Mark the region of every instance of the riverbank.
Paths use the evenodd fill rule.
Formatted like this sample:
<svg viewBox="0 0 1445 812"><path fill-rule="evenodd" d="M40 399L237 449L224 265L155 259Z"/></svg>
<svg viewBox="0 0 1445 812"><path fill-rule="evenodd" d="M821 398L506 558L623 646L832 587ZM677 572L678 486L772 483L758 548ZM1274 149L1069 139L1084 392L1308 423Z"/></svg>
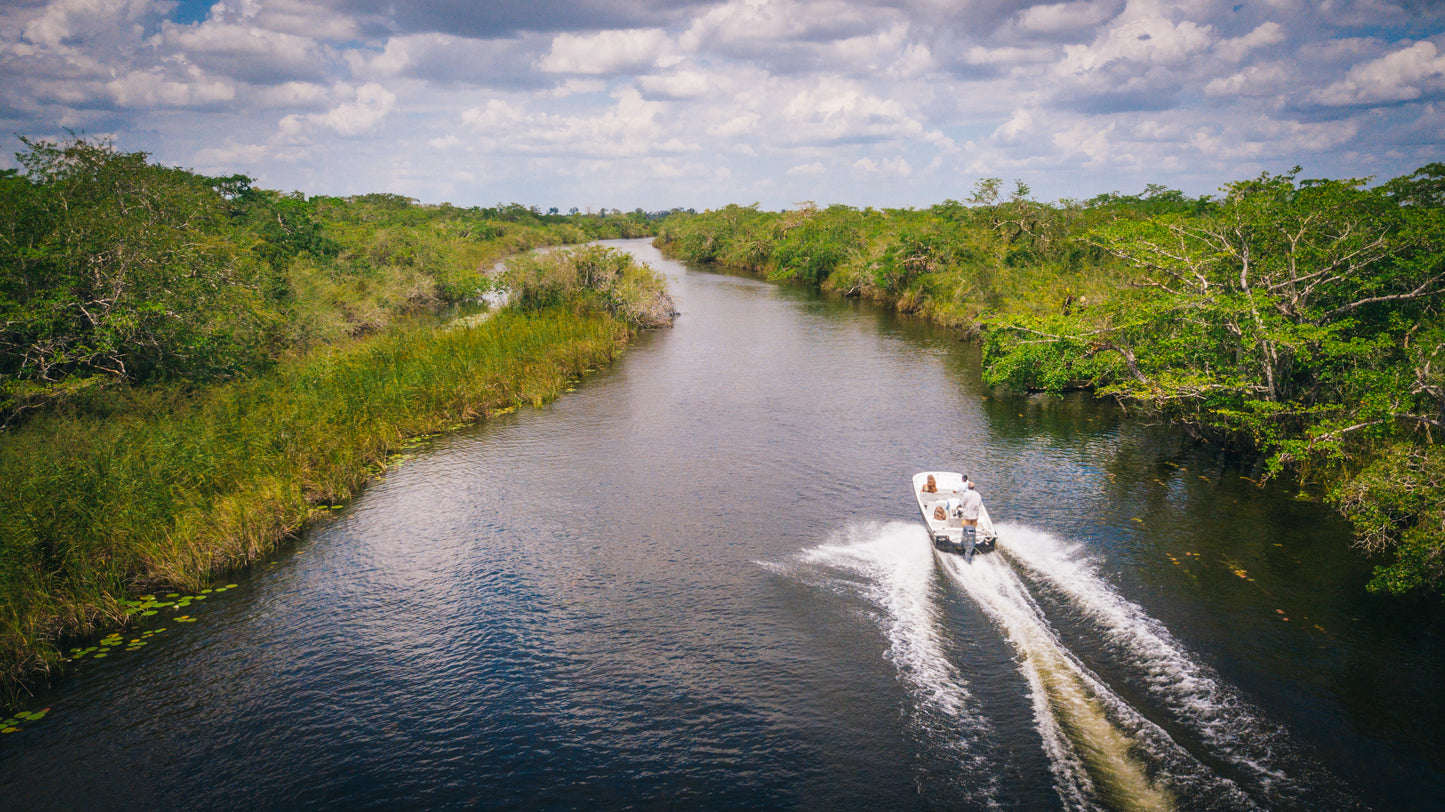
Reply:
<svg viewBox="0 0 1445 812"><path fill-rule="evenodd" d="M246 176L212 177L151 163L144 153L120 153L107 143L74 138L58 143L25 141L24 173L0 172L0 430L23 423L30 415L54 407L106 399L114 387L157 384L196 387L265 373L276 361L385 331L409 319L469 305L490 292L488 270L504 258L535 248L654 233L649 215L555 215L514 204L489 208L429 205L398 195L312 196L256 188Z"/></svg>
<svg viewBox="0 0 1445 812"><path fill-rule="evenodd" d="M1032 673L1080 667L1150 775L1180 797L1251 797L1238 807L1344 809L1317 761L1374 809L1427 808L1445 785L1435 712L1445 650L1438 611L1361 594L1368 571L1347 549L1348 528L1278 483L1257 489L1234 456L1181 444L1178 434L1083 397L1013 397L979 385L978 351L951 331L864 304L668 263L640 240L624 248L669 276L684 311L676 330L635 339L615 364L545 408L487 420L400 463L330 520L184 609L162 608L136 633L24 704L49 715L0 738L0 789L15 809L85 808L99 786L126 786L115 802L129 809L232 808L275 796L294 806L380 807L414 798L432 807L538 807L691 805L1037 809L1108 801L1083 783L1093 739L1066 720L1070 676ZM1004 552L955 569L929 550L905 477L952 460L978 478L993 518L1008 527Z"/></svg>
<svg viewBox="0 0 1445 812"><path fill-rule="evenodd" d="M1436 163L1372 188L1362 180L1299 180L1293 171L1224 184L1219 197L1186 198L1182 193L1152 186L1139 196L1103 195L1088 201L1034 202L1023 184L1004 200L997 179L982 180L966 203L947 201L924 210L802 206L782 213L737 206L671 217L660 227L659 242L678 258L724 265L868 299L982 338L984 383L1016 391L1056 392L1082 388L1118 400L1132 412L1178 425L1201 442L1229 445L1259 456L1269 475L1296 474L1304 495L1327 502L1354 523L1356 546L1383 558L1369 589L1398 594L1445 589L1445 455L1438 452L1436 433L1445 430L1445 310L1445 205L1433 190L1445 167Z"/></svg>
<svg viewBox="0 0 1445 812"><path fill-rule="evenodd" d="M254 563L385 470L388 458L410 440L459 426L513 406L549 403L586 371L612 362L630 335L628 324L607 314L555 309L536 312L505 310L477 325L447 331L428 326L399 329L344 347L328 347L252 380L228 383L183 398L157 388L117 391L106 413L44 414L0 438L0 466L8 477L0 501L0 678L11 688L54 669L62 661L57 641L123 625L132 610L125 601L138 592L165 587L193 591L220 574Z"/></svg>
<svg viewBox="0 0 1445 812"><path fill-rule="evenodd" d="M0 689L13 688L61 663L56 641L122 625L137 604L127 599L151 588L195 589L213 576L253 562L383 469L389 455L407 441L520 404L546 402L586 369L610 361L632 330L671 322L671 302L659 280L598 248L560 253L547 262L513 261L518 268L549 268L555 281L576 277L575 256L586 278L545 301L441 332L435 326L444 314L471 308L489 294L526 288L526 278L499 283L496 263L538 247L652 233L644 213L558 216L516 204L489 208L424 205L400 195L316 196L259 189L246 176L213 177L151 163L146 154L118 152L107 142L73 137L59 143L26 140L22 172L0 171L0 467L8 479L0 493Z"/></svg>

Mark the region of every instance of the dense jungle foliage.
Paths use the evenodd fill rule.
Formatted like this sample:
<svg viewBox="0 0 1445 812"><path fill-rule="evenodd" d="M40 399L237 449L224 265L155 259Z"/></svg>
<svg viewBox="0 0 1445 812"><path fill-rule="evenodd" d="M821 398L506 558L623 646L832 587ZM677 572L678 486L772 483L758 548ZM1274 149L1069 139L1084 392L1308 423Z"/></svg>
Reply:
<svg viewBox="0 0 1445 812"><path fill-rule="evenodd" d="M483 208L424 206L399 195L371 194L342 199L258 189L247 176L211 177L150 163L143 152L121 153L106 143L74 138L66 142L25 141L20 170L0 170L0 393L0 426L37 407L85 401L114 386L141 383L196 384L254 374L290 354L382 330L400 317L476 300L490 284L483 271L506 255L537 246L653 233L644 213L549 215L517 204Z"/></svg>
<svg viewBox="0 0 1445 812"><path fill-rule="evenodd" d="M650 233L644 214L548 215L517 205L473 209L419 205L401 196L377 194L345 199L288 195L257 189L244 177L212 178L147 163L146 156L76 139L66 144L28 142L20 171L0 175L0 472L0 698L63 661L59 641L185 605L142 594L145 589L199 591L211 578L267 555L275 545L349 496L417 439L518 405L546 403L587 370L609 362L636 329L671 324L673 306L660 276L621 253L593 246L498 262L529 247ZM473 313L458 308L497 288L511 293L518 306Z"/></svg>
<svg viewBox="0 0 1445 812"><path fill-rule="evenodd" d="M1296 171L1229 183L1218 196L1192 197L1152 184L1140 195L1107 194L1085 201L1036 202L1022 183L1005 199L999 179L982 180L965 202L951 200L920 211L807 206L779 213L738 206L664 220L659 238L671 252L691 260L717 262L880 301L973 332L983 339L986 382L1034 392L1086 387L1142 413L1179 423L1201 440L1233 443L1263 455L1272 473L1290 472L1353 520L1359 545L1388 559L1376 569L1371 589L1400 593L1445 587L1445 456L1434 433L1445 430L1445 164L1431 164L1408 176L1370 187L1368 180L1302 180Z"/></svg>

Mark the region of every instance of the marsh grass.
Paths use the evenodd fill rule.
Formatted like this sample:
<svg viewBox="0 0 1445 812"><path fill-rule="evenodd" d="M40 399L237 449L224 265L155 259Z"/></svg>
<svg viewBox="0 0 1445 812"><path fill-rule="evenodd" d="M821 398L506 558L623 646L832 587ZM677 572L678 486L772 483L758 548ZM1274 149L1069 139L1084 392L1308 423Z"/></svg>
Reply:
<svg viewBox="0 0 1445 812"><path fill-rule="evenodd" d="M605 315L547 310L525 313L505 309L492 318L460 329L398 328L340 348L330 347L280 364L264 376L214 387L186 397L153 388L109 392L107 403L41 416L0 439L0 685L14 687L60 663L59 642L119 625L131 614L128 597L160 586L193 592L219 574L254 562L386 468L389 457L406 447L410 438L431 434L522 404L540 405L554 399L587 370L609 362L628 338L627 324Z"/></svg>

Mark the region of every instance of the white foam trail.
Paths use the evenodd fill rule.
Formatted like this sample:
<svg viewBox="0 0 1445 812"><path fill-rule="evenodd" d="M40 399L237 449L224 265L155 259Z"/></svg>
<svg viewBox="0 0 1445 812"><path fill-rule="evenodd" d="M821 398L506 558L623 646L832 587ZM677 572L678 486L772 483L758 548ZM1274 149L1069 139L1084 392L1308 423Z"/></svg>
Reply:
<svg viewBox="0 0 1445 812"><path fill-rule="evenodd" d="M1176 799L1168 786L1150 775L1150 767L1137 754L1142 749L1173 766L1190 760L1167 736L1133 712L1062 645L1049 626L1041 609L1008 563L993 555L978 555L969 564L957 556L939 556L945 572L969 594L1002 631L1019 655L1019 668L1029 683L1038 731L1044 743L1060 798L1068 808L1091 808L1100 803L1119 809L1173 809Z"/></svg>
<svg viewBox="0 0 1445 812"><path fill-rule="evenodd" d="M1106 635L1113 648L1125 654L1125 662L1140 672L1143 685L1164 707L1173 722L1196 734L1211 756L1238 767L1251 790L1273 800L1295 795L1304 788L1296 783L1301 780L1314 784L1327 779L1320 770L1289 756L1295 751L1284 728L1271 722L1187 651L1159 621L1147 615L1141 607L1123 597L1100 576L1092 564L1078 555L1078 545L1067 545L1047 533L1017 525L1002 525L999 532L1006 540L998 548L1031 576L1059 591ZM1280 764L1282 758L1290 761L1287 769Z"/></svg>
<svg viewBox="0 0 1445 812"><path fill-rule="evenodd" d="M1289 745L1286 731L1270 723L1188 654L1163 625L1117 593L1072 546L1038 530L1001 523L1001 555L978 555L970 565L957 556L938 555L942 571L978 605L1018 652L1019 670L1029 684L1036 723L1061 801L1069 808L1168 809L1174 806L1245 809L1301 798L1304 783L1324 773L1276 756ZM830 587L860 594L875 606L889 645L886 654L915 703L914 721L963 761L963 775L989 776L987 785L973 788L983 805L998 806L999 790L991 768L991 730L963 676L948 657L948 623L943 616L933 552L917 524L896 522L846 527L823 544L803 552L797 562L843 574L829 579ZM1253 777L1247 793L1229 777L1217 774L1106 685L1056 634L1045 610L1029 587L1039 583L1097 626L1128 668L1139 668L1149 694L1160 699L1173 724L1196 735L1210 755Z"/></svg>
<svg viewBox="0 0 1445 812"><path fill-rule="evenodd" d="M898 670L899 677L916 703L915 721L954 752L966 769L959 773L984 784L973 788L991 806L997 788L986 750L990 727L978 710L965 680L946 655L945 624L940 616L936 576L926 535L916 523L853 525L838 532L826 543L802 552L802 561L841 570L861 577L861 594L880 609L879 617L888 642L887 657Z"/></svg>

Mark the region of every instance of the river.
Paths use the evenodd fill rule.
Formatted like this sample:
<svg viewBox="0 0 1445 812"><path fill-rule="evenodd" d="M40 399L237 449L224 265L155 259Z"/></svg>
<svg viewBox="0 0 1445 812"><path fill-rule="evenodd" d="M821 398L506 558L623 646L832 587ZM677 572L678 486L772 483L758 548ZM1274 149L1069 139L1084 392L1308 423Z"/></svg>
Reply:
<svg viewBox="0 0 1445 812"><path fill-rule="evenodd" d="M1250 465L1086 398L1009 396L981 386L976 348L943 330L855 302L665 261L645 240L616 243L667 274L682 314L674 328L642 336L618 361L551 405L498 417L420 448L331 519L189 612L195 623L156 622L145 647L86 662L28 706L51 708L46 717L0 739L0 796L6 809L344 808L1261 809L1436 809L1445 790L1445 625L1438 604L1368 596L1369 564L1348 548L1348 528L1324 507L1277 483L1260 488ZM1000 551L966 562L932 552L910 491L911 474L937 468L972 475L1001 531Z"/></svg>

